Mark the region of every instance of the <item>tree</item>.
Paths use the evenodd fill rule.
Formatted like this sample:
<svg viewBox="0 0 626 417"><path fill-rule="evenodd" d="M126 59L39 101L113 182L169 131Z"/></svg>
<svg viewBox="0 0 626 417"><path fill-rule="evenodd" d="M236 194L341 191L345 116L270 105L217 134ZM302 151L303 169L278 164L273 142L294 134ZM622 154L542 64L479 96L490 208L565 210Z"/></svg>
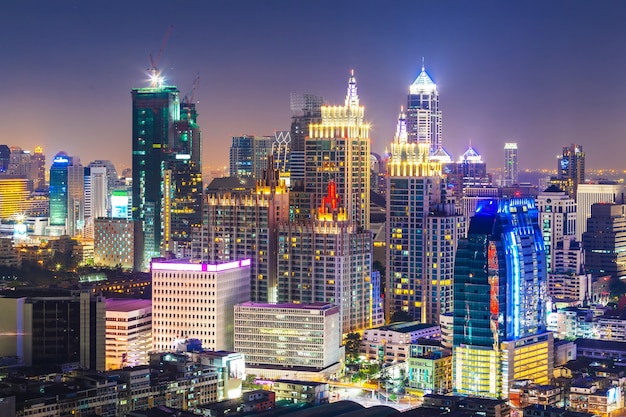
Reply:
<svg viewBox="0 0 626 417"><path fill-rule="evenodd" d="M354 361L358 358L361 339L360 333L356 332L351 332L346 335L344 341L346 357L352 361Z"/></svg>

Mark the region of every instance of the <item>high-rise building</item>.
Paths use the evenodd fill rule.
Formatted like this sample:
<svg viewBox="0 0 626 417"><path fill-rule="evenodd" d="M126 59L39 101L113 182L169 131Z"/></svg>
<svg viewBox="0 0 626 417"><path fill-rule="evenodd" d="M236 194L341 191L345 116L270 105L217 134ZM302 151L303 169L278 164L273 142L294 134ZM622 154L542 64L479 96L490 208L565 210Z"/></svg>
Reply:
<svg viewBox="0 0 626 417"><path fill-rule="evenodd" d="M546 330L546 264L543 241L538 223L538 212L531 198L482 201L469 225L468 237L459 242L456 256L454 280L453 344L454 354L454 390L460 394L507 398L509 389L514 380L531 379L537 384L547 384L552 375L552 336Z"/></svg>
<svg viewBox="0 0 626 417"><path fill-rule="evenodd" d="M11 151L9 165L7 172L9 174L22 176L30 179L31 171L31 155L30 151L23 150L22 148L13 145L10 149Z"/></svg>
<svg viewBox="0 0 626 417"><path fill-rule="evenodd" d="M558 243L562 241L564 237L574 237L576 233L576 203L574 199L554 185L552 185L538 195L536 199L536 205L539 212L539 224L541 229L544 242L548 272L555 270L555 264L554 251Z"/></svg>
<svg viewBox="0 0 626 417"><path fill-rule="evenodd" d="M9 167L11 151L7 144L6 145L2 144L1 146L0 144L0 173L7 173Z"/></svg>
<svg viewBox="0 0 626 417"><path fill-rule="evenodd" d="M517 156L518 147L517 143L505 143L504 148L504 175L503 186L513 186L514 184L518 184L518 154Z"/></svg>
<svg viewBox="0 0 626 417"><path fill-rule="evenodd" d="M406 118L408 143L425 143L429 145L430 153L435 154L439 149L443 147L442 134L442 113L439 106L439 96L436 85L426 71L422 64L421 72L409 88L409 92L407 102L407 114Z"/></svg>
<svg viewBox="0 0 626 417"><path fill-rule="evenodd" d="M85 220L84 237L92 240L94 236L94 220L103 217L107 217L109 197L106 169L105 167L84 167L84 216Z"/></svg>
<svg viewBox="0 0 626 417"><path fill-rule="evenodd" d="M143 267L147 266L151 258L160 256L164 236L162 216L163 212L163 181L169 149L174 145L176 135L175 122L180 120L179 90L172 86L155 86L144 88L137 88L132 90L132 149L133 153L132 166L132 216L133 220L142 222L143 231L142 236L134 236L143 241Z"/></svg>
<svg viewBox="0 0 626 417"><path fill-rule="evenodd" d="M230 176L241 177L251 177L255 179L261 178L263 172L268 168L267 163L268 156L272 154L272 146L273 138L268 136L242 135L244 136L237 136L232 138L232 142L230 150Z"/></svg>
<svg viewBox="0 0 626 417"><path fill-rule="evenodd" d="M442 172L446 179L446 184L448 191L455 199L459 207L462 199L466 194L466 190L471 187L488 187L492 185L491 177L487 170L486 164L476 149L470 144L466 151L458 158L457 162L445 161L445 159L439 159L442 163ZM431 160L435 159L431 154Z"/></svg>
<svg viewBox="0 0 626 417"><path fill-rule="evenodd" d="M587 220L591 215L591 208L594 203L611 203L622 202L624 189L623 185L612 183L604 184L579 184L577 188L576 201L577 205L576 218L576 239L582 242L582 235L587 229Z"/></svg>
<svg viewBox="0 0 626 417"><path fill-rule="evenodd" d="M152 308L150 300L136 299L106 299L106 369L120 369L128 366L132 367L149 364L149 357L148 352L152 351Z"/></svg>
<svg viewBox="0 0 626 417"><path fill-rule="evenodd" d="M429 144L424 142L412 143L408 142L407 125L405 115L401 112L394 141L391 145L391 152L388 163L387 194L386 282L385 312L388 319L396 312L403 312L420 321L427 322L427 311L425 307L425 299L427 295L426 269L427 241L425 234L429 212L438 204L444 203L445 185L443 181L441 163L430 159Z"/></svg>
<svg viewBox="0 0 626 417"><path fill-rule="evenodd" d="M583 248L585 252L585 272L597 276L611 275L612 277L621 279L626 276L626 204L594 203L591 208L591 216L587 221L587 229L582 238Z"/></svg>
<svg viewBox="0 0 626 417"><path fill-rule="evenodd" d="M321 107L322 122L318 124L313 123L309 127L309 135L305 141L305 191L311 192L311 204L317 204L326 194L328 184L332 181L336 184L338 195L343 196L348 217L354 224L365 229L369 229L370 193L370 149L369 124L364 122L364 106L360 105L355 75L353 70L349 78L344 106L333 106L325 105ZM310 212L315 207L309 207Z"/></svg>
<svg viewBox="0 0 626 417"><path fill-rule="evenodd" d="M94 295L90 288L82 288L80 294L80 363L82 367L89 369L100 371L106 370L106 298L100 295Z"/></svg>
<svg viewBox="0 0 626 417"><path fill-rule="evenodd" d="M50 169L50 225L48 234L53 235L68 235L72 237L82 234L84 225L84 169L80 162L79 158L69 156L64 152L59 152L55 157L52 165Z"/></svg>
<svg viewBox="0 0 626 417"><path fill-rule="evenodd" d="M152 285L153 349L158 352L172 351L178 344L180 340L191 339L200 339L203 349L216 350L234 350L233 338L234 306L250 300L250 259L244 260L225 263L196 263L185 260L176 260L152 262L151 268L153 279Z"/></svg>
<svg viewBox="0 0 626 417"><path fill-rule="evenodd" d="M552 183L556 185L562 190L566 192L571 198L576 198L578 185L585 183L585 154L580 145L572 144L567 147L563 147L562 155L558 156L557 171L557 176L552 179Z"/></svg>
<svg viewBox="0 0 626 417"><path fill-rule="evenodd" d="M370 231L361 229L358 224L350 220L346 211L339 202L340 196L334 183L330 182L327 187L328 193L324 196L313 220L298 222L283 222L278 225L278 247L277 251L278 267L278 303L310 304L315 303L333 303L340 307L341 326L343 334L379 325L373 320L381 316L373 312L377 308L372 302L379 297L374 293L371 277L372 235Z"/></svg>
<svg viewBox="0 0 626 417"><path fill-rule="evenodd" d="M112 268L121 268L126 270L133 269L137 270L140 266L135 263L140 260L142 255L141 248L136 248L135 245L140 244L139 240L134 239L135 235L141 233L140 223L124 218L98 218L94 220L94 265Z"/></svg>
<svg viewBox="0 0 626 417"><path fill-rule="evenodd" d="M241 186L239 178L229 177L229 186L224 190L216 189L218 183L224 183L224 179L216 179L209 185L203 211L204 220L196 243L200 246L200 250L194 250L194 256L204 262L227 262L251 258L250 279L251 300L261 302L277 302L277 261L276 256L278 223L289 221L289 192L276 170L266 171L265 177L257 181L256 187L244 192L238 192L236 187Z"/></svg>
<svg viewBox="0 0 626 417"><path fill-rule="evenodd" d="M40 146L36 146L33 154L31 154L31 160L30 164L31 168L30 179L32 179L34 188L36 190L40 190L44 189L46 185L45 174L45 164L46 159L43 150Z"/></svg>
<svg viewBox="0 0 626 417"><path fill-rule="evenodd" d="M13 216L13 217L23 215L29 206L28 203L28 198L30 197L29 182L26 178L20 176L4 174L6 175L0 175L0 219L8 219Z"/></svg>
<svg viewBox="0 0 626 417"><path fill-rule="evenodd" d="M466 219L456 207L454 203L431 206L425 220L424 237L425 238L424 276L422 307L423 314L420 318L423 322L435 324L440 323L440 315L453 312L453 292L454 262L458 241L466 236Z"/></svg>
<svg viewBox="0 0 626 417"><path fill-rule="evenodd" d="M295 93L291 92L291 109L293 113L290 132L291 138L291 151L300 152L305 152L305 137L309 135L309 124L321 124L322 117L321 112L321 108L324 104L324 98L310 94Z"/></svg>

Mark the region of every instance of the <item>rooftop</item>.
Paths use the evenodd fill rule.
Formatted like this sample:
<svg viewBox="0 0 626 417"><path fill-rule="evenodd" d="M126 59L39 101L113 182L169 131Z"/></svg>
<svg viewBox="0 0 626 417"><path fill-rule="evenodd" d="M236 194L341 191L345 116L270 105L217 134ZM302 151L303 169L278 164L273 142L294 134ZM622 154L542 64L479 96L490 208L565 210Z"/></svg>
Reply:
<svg viewBox="0 0 626 417"><path fill-rule="evenodd" d="M336 307L336 304L319 302L308 304L282 303L266 303L254 302L250 301L248 302L240 303L239 306L249 307L268 308L284 308L306 310L327 310L331 308Z"/></svg>
<svg viewBox="0 0 626 417"><path fill-rule="evenodd" d="M224 263L217 263L213 264L192 262L190 259L172 259L168 260L159 260L151 262L151 270L170 271L202 272L219 272L221 271L250 266L252 260L248 259Z"/></svg>
<svg viewBox="0 0 626 417"><path fill-rule="evenodd" d="M106 311L124 312L128 312L151 307L152 305L152 301L143 299L122 299L106 298Z"/></svg>
<svg viewBox="0 0 626 417"><path fill-rule="evenodd" d="M408 333L412 332L431 328L439 326L435 324L412 322L399 322L375 328L374 330L385 331L393 331L401 333Z"/></svg>

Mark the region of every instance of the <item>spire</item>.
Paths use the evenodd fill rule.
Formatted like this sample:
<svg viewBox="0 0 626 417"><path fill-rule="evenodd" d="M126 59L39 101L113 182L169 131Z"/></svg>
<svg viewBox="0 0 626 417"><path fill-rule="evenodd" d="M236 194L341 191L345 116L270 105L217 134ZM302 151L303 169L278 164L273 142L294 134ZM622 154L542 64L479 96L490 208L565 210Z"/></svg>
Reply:
<svg viewBox="0 0 626 417"><path fill-rule="evenodd" d="M403 106L401 106L401 110L398 119L396 134L396 143L407 143L408 139L406 124L406 115L403 110Z"/></svg>
<svg viewBox="0 0 626 417"><path fill-rule="evenodd" d="M356 79L354 75L354 69L352 69L348 84L347 93L345 104L346 107L359 107L359 99L357 91Z"/></svg>

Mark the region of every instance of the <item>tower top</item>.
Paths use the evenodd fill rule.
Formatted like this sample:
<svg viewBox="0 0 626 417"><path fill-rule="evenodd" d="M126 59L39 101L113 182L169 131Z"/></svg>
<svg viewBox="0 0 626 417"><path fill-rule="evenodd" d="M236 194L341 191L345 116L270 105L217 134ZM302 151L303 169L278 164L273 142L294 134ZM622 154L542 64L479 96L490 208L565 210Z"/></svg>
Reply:
<svg viewBox="0 0 626 417"><path fill-rule="evenodd" d="M403 106L401 106L401 110L398 119L396 133L396 137L395 139L396 143L408 143L408 135L406 125L406 115L403 110Z"/></svg>
<svg viewBox="0 0 626 417"><path fill-rule="evenodd" d="M422 66L420 74L410 86L410 94L429 93L437 93L437 89L436 85L426 71L422 61Z"/></svg>
<svg viewBox="0 0 626 417"><path fill-rule="evenodd" d="M359 96L358 98L356 79L354 73L354 69L352 69L349 79L345 104L346 107L359 107Z"/></svg>

